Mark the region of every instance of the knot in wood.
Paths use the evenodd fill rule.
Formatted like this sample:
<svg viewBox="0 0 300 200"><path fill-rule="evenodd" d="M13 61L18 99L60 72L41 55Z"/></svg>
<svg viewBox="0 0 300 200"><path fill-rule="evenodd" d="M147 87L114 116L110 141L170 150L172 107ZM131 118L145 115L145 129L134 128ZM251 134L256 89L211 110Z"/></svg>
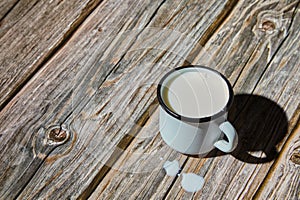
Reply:
<svg viewBox="0 0 300 200"><path fill-rule="evenodd" d="M55 142L61 142L65 140L67 136L67 134L65 130L62 130L58 128L54 128L56 129L52 129L49 134L49 139L53 140Z"/></svg>
<svg viewBox="0 0 300 200"><path fill-rule="evenodd" d="M55 145L61 144L65 142L69 139L69 132L63 128L61 127L52 127L49 131L48 129L47 138L47 143L51 145L57 144Z"/></svg>
<svg viewBox="0 0 300 200"><path fill-rule="evenodd" d="M262 25L262 30L265 31L272 31L276 28L274 23L273 22L268 20L268 21L263 22Z"/></svg>
<svg viewBox="0 0 300 200"><path fill-rule="evenodd" d="M300 165L300 153L296 152L294 153L293 153L290 159L292 162L298 165Z"/></svg>

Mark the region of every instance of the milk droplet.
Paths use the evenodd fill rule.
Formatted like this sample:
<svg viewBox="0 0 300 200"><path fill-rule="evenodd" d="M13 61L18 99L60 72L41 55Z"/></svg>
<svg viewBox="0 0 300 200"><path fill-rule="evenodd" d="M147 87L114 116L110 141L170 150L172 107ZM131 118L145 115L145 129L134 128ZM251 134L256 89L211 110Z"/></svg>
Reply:
<svg viewBox="0 0 300 200"><path fill-rule="evenodd" d="M180 163L176 160L175 160L171 162L170 161L166 161L163 166L164 170L165 170L167 175L172 176L176 176L178 173L180 169L179 164Z"/></svg>
<svg viewBox="0 0 300 200"><path fill-rule="evenodd" d="M204 178L200 176L193 173L189 173L185 174L186 173L182 174L182 178L181 185L185 191L190 192L196 192L200 190L203 187L204 183Z"/></svg>

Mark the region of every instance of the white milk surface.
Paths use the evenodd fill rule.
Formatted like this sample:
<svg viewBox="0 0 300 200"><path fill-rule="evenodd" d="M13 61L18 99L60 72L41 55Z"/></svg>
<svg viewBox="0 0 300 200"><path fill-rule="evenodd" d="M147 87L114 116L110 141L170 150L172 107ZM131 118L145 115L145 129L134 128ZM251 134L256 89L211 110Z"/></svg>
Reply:
<svg viewBox="0 0 300 200"><path fill-rule="evenodd" d="M168 77L163 85L163 98L168 107L177 113L181 115L186 117L199 118L211 116L217 113L223 109L226 105L229 98L229 94L228 87L224 79L221 78L219 74L209 70L201 68L185 68L175 72Z"/></svg>

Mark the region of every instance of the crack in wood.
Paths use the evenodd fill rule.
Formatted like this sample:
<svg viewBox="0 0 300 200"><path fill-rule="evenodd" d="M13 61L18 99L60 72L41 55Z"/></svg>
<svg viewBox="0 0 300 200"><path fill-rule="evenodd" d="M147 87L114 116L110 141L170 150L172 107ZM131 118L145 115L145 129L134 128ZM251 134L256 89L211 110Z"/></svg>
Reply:
<svg viewBox="0 0 300 200"><path fill-rule="evenodd" d="M16 6L20 1L21 0L17 0L8 10L0 19L0 27L2 22L6 17Z"/></svg>
<svg viewBox="0 0 300 200"><path fill-rule="evenodd" d="M87 4L86 8L82 9L86 12L81 12L81 13L77 20L74 21L70 28L64 35L60 41L50 50L47 53L43 59L43 60L39 61L35 70L19 84L15 87L9 96L0 106L0 112L7 106L12 99L14 99L21 90L21 89L25 87L30 80L43 68L50 59L56 55L63 46L68 42L83 23L90 15L103 1L104 0L96 0L91 4Z"/></svg>
<svg viewBox="0 0 300 200"><path fill-rule="evenodd" d="M172 182L169 186L163 197L163 199L167 199L168 194L169 194L176 182L180 176L176 175L172 181ZM189 158L185 159L184 163L180 167L179 173L181 173L181 171L186 165L189 159L187 159Z"/></svg>
<svg viewBox="0 0 300 200"><path fill-rule="evenodd" d="M295 8L294 7L293 17L291 19L290 24L287 30L287 34L282 40L274 53L266 65L266 66L262 72L255 85L252 90L251 94L253 93L262 79L265 73L274 60L274 59L277 55L283 45L287 39L288 38L290 29L293 23L293 20L295 16L297 8L299 4L299 2Z"/></svg>
<svg viewBox="0 0 300 200"><path fill-rule="evenodd" d="M191 64L202 49L205 45L210 39L218 28L221 26L231 13L236 5L238 1L239 0L229 0L224 7L222 12L217 16L215 21L210 25L194 48L195 49L192 49L190 54L188 55L184 64L183 65L183 66L187 65L191 65Z"/></svg>
<svg viewBox="0 0 300 200"><path fill-rule="evenodd" d="M38 171L38 170L46 160L51 153L58 147L64 144L70 137L70 133L65 133L68 132L67 131L64 125L60 125L58 126L53 126L46 130L44 128L40 128L37 133L33 138L32 142L33 150L33 158L31 161L23 171L23 173L17 178L16 183L14 186L16 185L20 185L20 186L15 194L10 194L13 199L17 199L21 194L32 179ZM63 141L58 142L52 141L52 143L47 142L51 136L51 133L53 133L57 136L62 136L61 133L65 136ZM24 185L24 180L26 180L26 182Z"/></svg>
<svg viewBox="0 0 300 200"><path fill-rule="evenodd" d="M54 142L50 145L46 144L46 146L41 145L43 136L36 136L40 139L36 139L32 142L39 140L40 145L34 144L34 148L38 148L33 150L34 157L24 170L23 174L19 176L14 185L18 189L15 194L9 194L3 193L7 196L14 198L18 198L22 193L38 171L45 162L47 162L49 156L53 151L55 149L62 144L63 144L69 139L70 135L68 133L64 139L64 140L58 142ZM71 26L69 30L65 33L61 40L56 45L52 50L50 50L34 71L21 83L17 87L9 97L4 102L0 107L0 112L8 105L11 100L15 98L22 89L46 64L50 59L56 55L59 51L72 37L78 29L94 10L101 4L102 0L98 1L93 1L92 3L88 3L79 16ZM64 121L72 114L72 112L67 115ZM56 159L56 157L52 156L51 160ZM59 129L61 131L61 125Z"/></svg>
<svg viewBox="0 0 300 200"><path fill-rule="evenodd" d="M119 142L118 147L119 149L124 150L123 148L127 149L128 145L130 145L132 141L134 138L134 136L130 135L128 136L124 136L124 138L120 141L124 141L120 143ZM100 173L99 171L100 175L101 173L105 175L101 178L103 179L109 171L110 170L112 165L110 165L115 163L114 158L110 161L114 161L114 162L109 162L106 164L108 165L103 167L103 170L101 169L102 172ZM138 126L137 129L133 129L132 131L133 133L138 132L135 134L139 134L139 132L138 128L139 128ZM117 64L115 67L114 65L113 71L115 71L119 67ZM37 157L40 158L44 158L44 155L40 154L37 155L41 155ZM185 159L183 167L184 167L186 162L189 160L187 159ZM104 78L106 79L112 72L109 72L107 76ZM96 188L98 184L94 184L96 185L90 186ZM72 113L66 117L66 119L70 117ZM119 155L120 152L116 152L115 155ZM124 58L121 58L118 63L123 59ZM108 115L104 115L107 117L109 117L109 113ZM148 23L146 24L149 24L151 20L151 18ZM97 179L96 181L93 183L97 183ZM146 123L148 119L147 118L145 123ZM170 186L169 190L171 188ZM105 80L102 82L103 83ZM40 168L39 166L38 169ZM93 98L92 96L91 98ZM118 159L117 157L116 159ZM209 39L208 40L209 42ZM122 151L121 152L122 154ZM101 180L100 181L101 183Z"/></svg>
<svg viewBox="0 0 300 200"><path fill-rule="evenodd" d="M185 60L185 63L182 65L190 65L196 56L198 55L202 48L210 39L218 28L223 24L225 20L230 14L232 12L238 1L236 0L229 0L227 4L225 6L223 10L216 19L216 21L206 30L204 34L201 38L196 46L187 57ZM177 180L179 176L175 176L172 182L164 195L163 199L166 199ZM187 157L181 167L182 170L190 158L188 157Z"/></svg>
<svg viewBox="0 0 300 200"><path fill-rule="evenodd" d="M88 199L106 175L109 173L113 166L118 160L134 139L147 122L151 116L157 108L158 104L158 100L154 98L154 100L138 119L136 123L131 129L119 142L116 146L116 148L112 154L96 175L91 182L81 194L78 198L79 199Z"/></svg>
<svg viewBox="0 0 300 200"><path fill-rule="evenodd" d="M289 145L299 132L300 124L300 119L298 116L298 119L295 126L294 126L292 131L291 132L291 133L287 139L286 142L282 148L278 157L276 160L269 169L268 172L263 180L260 185L258 190L255 193L253 197L253 199L261 199L261 194L262 196L263 191L266 186L270 181L276 170L277 169L279 168L280 161L281 161L287 158L283 157L285 156L286 151L288 151L290 147ZM299 161L299 152L294 152L297 153L296 157L292 159L296 159L293 161ZM292 154L292 155L289 159L293 162L292 160L291 160L294 154ZM295 164L297 164L296 162Z"/></svg>
<svg viewBox="0 0 300 200"><path fill-rule="evenodd" d="M294 7L293 16L294 17L292 17L287 30L288 34L284 37L276 50L264 69L256 83L255 86L252 91L251 94L254 92L261 80L266 71L271 64L275 57L279 51L279 50L287 39L289 35L290 28L292 27L293 21L299 5L299 3ZM295 157L291 156L295 159L294 160L298 161L298 153ZM243 112L241 111L240 111L233 121L236 121L238 117L239 113ZM255 51L254 49L252 52L252 54L249 58L248 61L250 60L252 56ZM249 101L249 97L248 99L245 103L245 105L247 105ZM167 194L163 197L165 198L169 195ZM246 66L248 62L245 62L247 63L243 66ZM226 188L229 187L227 184ZM291 5L290 8L293 8ZM208 38L208 40L206 42L210 40ZM242 72L241 72L239 76L240 76ZM235 81L234 86L236 83ZM235 79L238 80L238 79L239 78ZM226 191L226 190L227 189L223 190ZM189 159L188 157L187 160ZM169 190L168 192L170 192ZM173 182L172 183L173 185Z"/></svg>
<svg viewBox="0 0 300 200"><path fill-rule="evenodd" d="M98 86L98 88L102 86L102 85L109 77L110 76L118 70L121 65L120 65L122 60L125 58L127 51L125 51L120 57L118 60L111 69L106 75ZM149 19L148 22L143 26L146 27L147 27L155 16L158 11L161 7L166 1L167 0L163 0L160 4L156 9ZM127 49L130 49L135 43L138 39L139 35L143 33L142 28L141 30L136 36L132 42L128 47ZM88 103L96 94L95 93L90 97L89 101L86 101L86 104L82 106L82 110ZM0 110L1 112L1 108L0 106Z"/></svg>

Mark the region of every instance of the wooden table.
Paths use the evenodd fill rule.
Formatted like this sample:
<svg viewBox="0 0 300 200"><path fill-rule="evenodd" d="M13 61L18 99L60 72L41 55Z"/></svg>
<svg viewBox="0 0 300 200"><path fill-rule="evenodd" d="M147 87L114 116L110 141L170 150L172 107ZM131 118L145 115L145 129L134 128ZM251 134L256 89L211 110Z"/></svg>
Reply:
<svg viewBox="0 0 300 200"><path fill-rule="evenodd" d="M300 134L299 119L300 81L300 6L297 0L248 1L226 0L203 1L154 0L83 0L79 1L45 0L1 0L0 5L0 93L0 199L165 199L300 199ZM235 126L239 135L239 145L233 153L229 154L214 151L204 158L187 157L169 148L162 140L158 130L158 105L156 97L156 89L159 79L172 68L188 64L209 66L223 73L234 87L235 99L228 118ZM196 193L185 192L180 185L181 176L167 176L162 165L169 160L179 160L182 173L192 172L205 177L204 187Z"/></svg>

